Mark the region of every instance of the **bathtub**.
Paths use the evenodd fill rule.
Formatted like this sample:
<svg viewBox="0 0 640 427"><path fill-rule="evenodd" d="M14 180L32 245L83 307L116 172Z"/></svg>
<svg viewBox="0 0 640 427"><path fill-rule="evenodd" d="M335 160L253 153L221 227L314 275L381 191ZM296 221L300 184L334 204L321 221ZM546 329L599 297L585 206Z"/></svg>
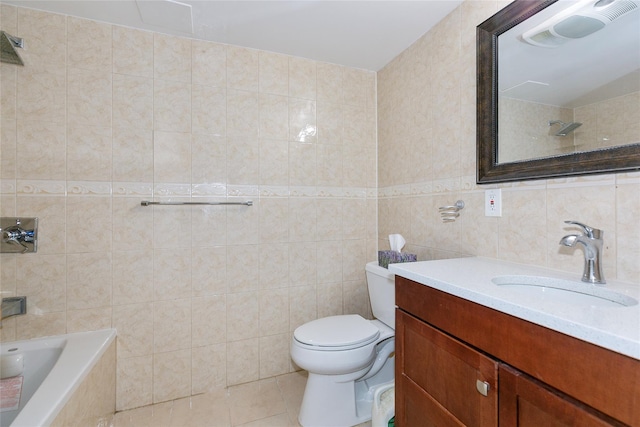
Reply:
<svg viewBox="0 0 640 427"><path fill-rule="evenodd" d="M115 410L115 343L116 331L111 329L78 333L14 342L0 343L1 357L23 353L24 366L22 392L18 409L0 412L0 427L17 426L96 425L105 424L101 420L112 417Z"/></svg>

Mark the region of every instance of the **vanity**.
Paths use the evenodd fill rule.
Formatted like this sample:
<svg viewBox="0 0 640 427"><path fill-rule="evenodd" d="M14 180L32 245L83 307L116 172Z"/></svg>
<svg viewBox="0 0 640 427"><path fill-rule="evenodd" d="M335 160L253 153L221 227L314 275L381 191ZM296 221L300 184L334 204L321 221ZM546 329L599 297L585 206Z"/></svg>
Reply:
<svg viewBox="0 0 640 427"><path fill-rule="evenodd" d="M640 287L612 281L603 287L582 283L579 276L530 266L476 257L390 265L388 269L396 275L396 425L403 427L432 426L613 426L623 425L640 426Z"/></svg>

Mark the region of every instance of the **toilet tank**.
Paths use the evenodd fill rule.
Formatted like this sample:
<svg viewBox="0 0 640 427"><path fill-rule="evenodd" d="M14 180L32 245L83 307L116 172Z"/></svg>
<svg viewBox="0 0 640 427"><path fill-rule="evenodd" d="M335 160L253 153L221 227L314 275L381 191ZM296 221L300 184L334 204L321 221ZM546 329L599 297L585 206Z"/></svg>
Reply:
<svg viewBox="0 0 640 427"><path fill-rule="evenodd" d="M368 262L365 268L368 287L373 316L388 326L395 330L395 275L391 273L385 268L378 266L378 262Z"/></svg>

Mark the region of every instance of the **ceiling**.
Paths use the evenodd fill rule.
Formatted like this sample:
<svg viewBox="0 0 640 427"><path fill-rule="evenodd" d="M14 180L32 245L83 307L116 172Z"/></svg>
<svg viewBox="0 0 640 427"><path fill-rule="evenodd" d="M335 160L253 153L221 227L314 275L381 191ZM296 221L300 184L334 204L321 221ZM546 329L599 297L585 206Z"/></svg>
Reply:
<svg viewBox="0 0 640 427"><path fill-rule="evenodd" d="M499 83L501 95L543 104L572 108L597 102L640 90L640 0L616 0L601 8L610 8L625 4L636 7L625 14L619 14L603 28L583 37L567 39L564 44L552 48L535 46L523 40L523 35L533 28L548 22L556 22L556 17L567 17L563 14L592 14L599 2L595 0L561 0L499 36Z"/></svg>
<svg viewBox="0 0 640 427"><path fill-rule="evenodd" d="M5 3L86 18L113 24L280 53L374 71L378 71L435 25L460 4L462 0L360 1L316 0L284 1L237 1L145 0L81 0L69 1L47 0L1 0Z"/></svg>

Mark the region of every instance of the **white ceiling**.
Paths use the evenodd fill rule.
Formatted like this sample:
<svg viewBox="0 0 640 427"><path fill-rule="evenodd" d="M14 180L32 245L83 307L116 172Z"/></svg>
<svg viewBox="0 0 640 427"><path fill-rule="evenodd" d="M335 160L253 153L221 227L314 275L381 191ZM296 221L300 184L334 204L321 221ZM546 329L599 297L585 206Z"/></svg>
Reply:
<svg viewBox="0 0 640 427"><path fill-rule="evenodd" d="M574 108L640 90L640 0L633 0L639 7L610 22L606 27L585 37L572 39L557 48L549 48L534 46L522 40L522 35L532 28L557 16L572 7L583 4L590 11L595 0L561 0L499 36L499 83L501 92L508 97L526 100L543 104Z"/></svg>
<svg viewBox="0 0 640 427"><path fill-rule="evenodd" d="M379 70L457 7L463 0L368 1L320 0L278 1L220 1L216 0L200 1L182 0L178 3L170 0L80 0L70 1L48 0L1 0L6 3L91 19L114 24L281 53L326 62L375 71Z"/></svg>

